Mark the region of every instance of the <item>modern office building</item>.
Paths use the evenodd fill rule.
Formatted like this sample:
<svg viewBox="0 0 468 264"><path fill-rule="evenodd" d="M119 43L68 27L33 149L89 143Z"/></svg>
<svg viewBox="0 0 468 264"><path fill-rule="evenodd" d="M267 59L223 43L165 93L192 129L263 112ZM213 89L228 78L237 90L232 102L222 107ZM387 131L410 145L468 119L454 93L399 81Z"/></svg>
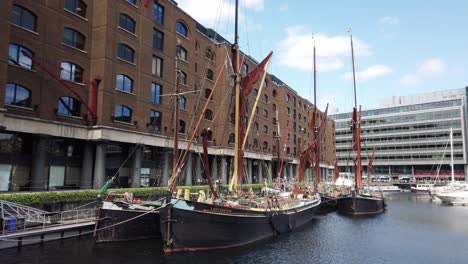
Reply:
<svg viewBox="0 0 468 264"><path fill-rule="evenodd" d="M0 4L0 168L0 191L37 191L51 189L100 188L108 177L118 175L117 187L166 185L172 169L172 154L174 123L179 122L180 149L185 148L187 140L193 132L198 136L203 129L209 128L209 150L212 175L223 183L229 181L233 152L233 126L230 120L232 108L232 70L226 63L231 44L213 30L201 25L170 0L150 1L122 0L3 0ZM311 104L274 75L267 74L262 93L258 93L259 83L247 99L248 112L255 112L252 131L249 135L245 150L247 182L260 182L275 175L277 161L276 130L277 121L285 134L288 117L292 116L292 125L287 137L285 174L294 178L300 147L312 137L308 127L312 111ZM192 147L180 183L189 185L200 181L203 173L201 158L202 148L198 139ZM321 165L325 173L330 173L335 154L332 128L327 130L322 146L325 151ZM177 106L180 110L179 120L174 121L176 69L181 73L181 96ZM198 131L193 129L201 110L219 77L218 85ZM258 65L258 61L242 53L242 71L244 76ZM257 109L251 110L256 96L261 96ZM332 127L334 121L328 120L327 127ZM219 76L222 68L227 70Z"/></svg>
<svg viewBox="0 0 468 264"><path fill-rule="evenodd" d="M362 141L364 173L366 175L368 161L375 148L375 159L373 165L373 175L390 177L395 179L402 178L412 178L418 180L440 179L445 180L451 175L451 155L449 139L450 130L453 129L453 156L455 172L455 177L460 180L465 180L468 172L467 159L467 136L466 132L467 104L467 94L468 88L459 89L428 93L409 96L396 96L382 99L380 103L381 107L374 109L363 109L362 114ZM330 118L335 119L336 150L339 161L340 172L352 172L355 154L351 152L352 137L350 128L351 112L332 115Z"/></svg>

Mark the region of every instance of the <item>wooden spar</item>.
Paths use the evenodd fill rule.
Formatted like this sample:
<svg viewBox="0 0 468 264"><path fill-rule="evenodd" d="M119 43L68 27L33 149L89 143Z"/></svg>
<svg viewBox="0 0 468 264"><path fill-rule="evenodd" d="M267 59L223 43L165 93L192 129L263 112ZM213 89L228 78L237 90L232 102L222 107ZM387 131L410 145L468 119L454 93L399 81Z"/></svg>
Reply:
<svg viewBox="0 0 468 264"><path fill-rule="evenodd" d="M233 49L235 53L234 65L235 75L235 137L234 160L234 165L233 176L230 184L229 191L236 191L239 171L239 164L240 138L239 140L240 135L239 131L240 123L244 120L239 120L240 106L240 86L241 78L239 72L239 55L238 32L238 0L235 0L235 33L234 40Z"/></svg>
<svg viewBox="0 0 468 264"><path fill-rule="evenodd" d="M259 84L259 91L256 98L254 105L252 108L252 109L248 124L245 134L245 136L242 145L242 149L244 149L247 139L247 135L249 134L252 122L255 114L254 113L255 110L258 104L259 99L261 96L263 89L263 83L265 80L267 72L271 59L271 56L264 69L264 72L261 80Z"/></svg>
<svg viewBox="0 0 468 264"><path fill-rule="evenodd" d="M180 70L178 67L179 56L176 56L175 61L175 69L176 77L175 94L174 107L175 105L174 120L175 124L174 125L174 133L173 154L173 162L172 164L173 168L172 175L175 175L177 170L179 155L178 147L179 133L179 112L180 94L179 96L180 90Z"/></svg>
<svg viewBox="0 0 468 264"><path fill-rule="evenodd" d="M278 119L278 110L276 110L277 133L276 140L277 148L277 152L278 162L280 159L280 125ZM279 181L281 177L281 171L279 169L279 163L276 167L277 171L277 181L279 186L277 187L281 186L279 184Z"/></svg>
<svg viewBox="0 0 468 264"><path fill-rule="evenodd" d="M170 197L166 197L166 198L166 202L171 200L168 200L172 195L172 193L175 189L178 177L184 164L194 138L199 127L213 95L218 85L218 83L225 69L224 65L223 65L216 79L212 89L211 90L210 94L206 101L202 111L196 124L188 143L184 153L178 165L178 167L174 174L172 176L168 183L167 194Z"/></svg>
<svg viewBox="0 0 468 264"><path fill-rule="evenodd" d="M318 114L316 100L316 53L315 40L314 42L313 56L314 64L314 110L313 117L314 121L313 125L314 125L313 129L314 139L316 140L315 151L315 162L314 166L315 170L314 187L317 192L318 184L319 184L321 179L320 170L320 140L318 130L316 125L318 120Z"/></svg>

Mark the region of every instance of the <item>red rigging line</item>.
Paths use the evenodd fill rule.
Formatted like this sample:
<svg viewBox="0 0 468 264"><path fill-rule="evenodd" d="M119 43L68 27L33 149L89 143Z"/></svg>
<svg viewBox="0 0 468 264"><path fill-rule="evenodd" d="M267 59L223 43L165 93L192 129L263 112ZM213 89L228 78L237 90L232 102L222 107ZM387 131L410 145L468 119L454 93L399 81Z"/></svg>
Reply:
<svg viewBox="0 0 468 264"><path fill-rule="evenodd" d="M27 57L31 59L32 63L35 64L60 83L72 93L78 97L78 98L88 111L92 118L92 124L96 126L97 120L97 91L100 79L96 78L91 82L92 88L92 98L91 107L85 100L74 88L70 86L63 80L58 76L52 72L43 64L26 51L22 50L22 54Z"/></svg>
<svg viewBox="0 0 468 264"><path fill-rule="evenodd" d="M211 178L210 168L209 164L208 153L207 145L208 147L208 134L207 136L208 130L204 129L201 134L202 139L203 151L203 157L202 155L205 172L205 174L209 187L215 198L219 197L217 193L214 188Z"/></svg>

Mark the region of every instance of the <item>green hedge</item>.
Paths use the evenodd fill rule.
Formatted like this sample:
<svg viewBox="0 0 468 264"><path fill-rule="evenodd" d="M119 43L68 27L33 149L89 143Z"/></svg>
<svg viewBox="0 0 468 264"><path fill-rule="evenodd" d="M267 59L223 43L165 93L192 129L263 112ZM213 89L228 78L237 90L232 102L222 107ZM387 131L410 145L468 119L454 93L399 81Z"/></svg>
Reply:
<svg viewBox="0 0 468 264"><path fill-rule="evenodd" d="M24 205L41 204L49 204L73 202L87 202L95 200L100 190L76 190L74 191L47 191L41 192L0 194L0 200L4 200ZM166 187L152 187L148 188L136 188L114 189L109 189L108 192L112 191L116 193L132 192L134 197L146 197L152 195L157 197L162 196L166 193ZM188 189L193 193L202 190L207 191L209 186L180 186L176 188ZM248 190L249 187L256 191L260 190L265 185L261 184L246 184L242 186L243 190Z"/></svg>

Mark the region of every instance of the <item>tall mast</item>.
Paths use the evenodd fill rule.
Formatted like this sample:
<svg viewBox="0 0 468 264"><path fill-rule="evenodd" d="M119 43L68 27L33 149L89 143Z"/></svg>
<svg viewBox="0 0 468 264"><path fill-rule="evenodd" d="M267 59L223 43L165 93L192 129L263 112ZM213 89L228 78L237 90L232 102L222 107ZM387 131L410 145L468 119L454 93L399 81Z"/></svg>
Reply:
<svg viewBox="0 0 468 264"><path fill-rule="evenodd" d="M240 106L240 82L241 80L239 72L239 62L240 56L239 56L238 33L238 0L235 0L235 32L233 48L235 58L234 59L233 67L235 72L235 133L235 138L234 161L234 165L233 180L230 187L231 190L236 189L239 170L244 168L239 168L239 159L240 143L241 145L240 138L240 133L239 129L241 120L239 120Z"/></svg>
<svg viewBox="0 0 468 264"><path fill-rule="evenodd" d="M452 183L453 185L455 180L454 177L454 166L453 149L453 130L451 127L450 132L450 136L451 152L451 177Z"/></svg>
<svg viewBox="0 0 468 264"><path fill-rule="evenodd" d="M174 104L175 108L174 119L175 124L174 125L174 134L173 155L173 165L172 163L173 168L172 175L176 175L176 171L178 166L178 149L179 127L179 107L180 79L180 71L178 67L178 60L180 59L176 55L175 62L176 83L175 88L175 96Z"/></svg>
<svg viewBox="0 0 468 264"><path fill-rule="evenodd" d="M314 139L316 140L315 153L315 174L316 176L314 180L314 186L315 190L318 190L318 183L319 185L321 179L320 170L320 138L318 138L318 129L317 125L318 119L318 115L316 99L316 67L316 52L315 39L314 42L313 52L314 74L314 121L315 119L314 129L313 134L314 132Z"/></svg>
<svg viewBox="0 0 468 264"><path fill-rule="evenodd" d="M353 136L355 137L355 141L357 153L356 157L355 176L355 191L359 191L359 186L361 179L362 166L361 161L361 155L360 132L360 125L361 113L360 108L358 113L357 105L356 86L355 69L354 52L352 35L351 30L349 30L350 34L351 50L352 60L353 78L354 100L355 105L353 111L353 116L355 116L353 127L354 131Z"/></svg>

